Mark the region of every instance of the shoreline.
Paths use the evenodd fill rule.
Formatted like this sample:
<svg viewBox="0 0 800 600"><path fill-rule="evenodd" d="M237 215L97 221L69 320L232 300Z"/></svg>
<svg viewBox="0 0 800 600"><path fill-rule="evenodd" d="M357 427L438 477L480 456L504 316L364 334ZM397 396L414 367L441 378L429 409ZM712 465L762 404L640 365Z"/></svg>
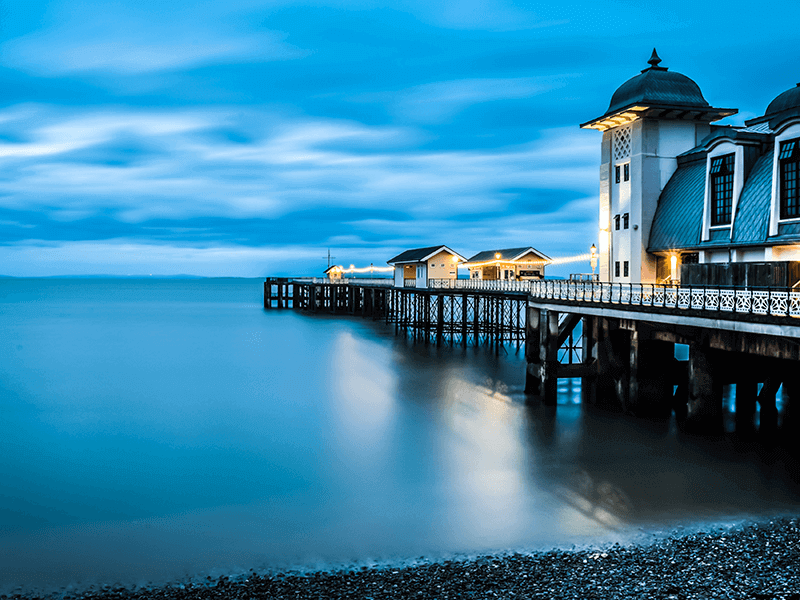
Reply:
<svg viewBox="0 0 800 600"><path fill-rule="evenodd" d="M668 600L697 600L710 598L800 600L800 516L788 516L757 522L694 530L644 541L579 549L485 555L469 558L418 562L401 566L350 567L311 571L252 571L246 575L207 577L205 582L187 581L152 587L92 587L82 590L63 590L47 594L28 592L0 595L0 600L101 600L166 599L175 600L276 598L359 598L376 600L384 598L543 598L607 599L620 598L662 598Z"/></svg>

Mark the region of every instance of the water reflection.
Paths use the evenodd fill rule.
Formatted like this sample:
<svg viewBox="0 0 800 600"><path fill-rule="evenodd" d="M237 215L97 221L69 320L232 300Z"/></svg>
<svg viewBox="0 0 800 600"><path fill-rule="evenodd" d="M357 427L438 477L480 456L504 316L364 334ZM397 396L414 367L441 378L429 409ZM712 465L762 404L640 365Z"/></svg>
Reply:
<svg viewBox="0 0 800 600"><path fill-rule="evenodd" d="M259 281L124 283L124 294L111 282L24 282L2 282L0 324L11 343L0 346L0 476L5 483L0 500L0 593L18 584L47 586L79 582L136 582L263 566L404 557L508 548L532 548L620 538L632 529L798 508L797 462L783 453L726 437L712 440L683 436L671 423L653 423L583 409L578 381L560 381L558 407L528 406L523 391L523 357L486 349L416 345L372 321L259 310Z"/></svg>

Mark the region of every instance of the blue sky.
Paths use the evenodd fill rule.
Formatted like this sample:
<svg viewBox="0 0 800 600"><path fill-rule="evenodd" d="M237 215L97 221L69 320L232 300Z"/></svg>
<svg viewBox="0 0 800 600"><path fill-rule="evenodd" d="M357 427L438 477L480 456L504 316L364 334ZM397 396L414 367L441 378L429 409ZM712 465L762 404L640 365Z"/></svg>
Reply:
<svg viewBox="0 0 800 600"><path fill-rule="evenodd" d="M799 81L797 31L800 8L796 2L771 3L770 18L755 14L753 3L650 2L435 2L263 2L258 0L122 2L4 0L0 7L0 90L0 274L19 276L114 273L248 276L321 273L329 246L338 263L381 264L402 249L443 243L466 255L489 248L533 245L554 258L585 253L596 237L599 132L579 130L578 124L603 113L615 88L641 70L655 45L666 66L694 78L712 105L741 109L733 124L763 113L770 100ZM561 267L553 272L588 271L588 264Z"/></svg>

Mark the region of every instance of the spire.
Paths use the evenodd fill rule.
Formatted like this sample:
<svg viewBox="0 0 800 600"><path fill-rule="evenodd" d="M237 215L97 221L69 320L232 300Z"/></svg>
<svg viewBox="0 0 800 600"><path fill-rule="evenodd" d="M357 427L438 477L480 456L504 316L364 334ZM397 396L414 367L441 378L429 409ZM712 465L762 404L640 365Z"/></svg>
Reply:
<svg viewBox="0 0 800 600"><path fill-rule="evenodd" d="M654 48L650 58L647 62L651 66L641 72L643 73L650 70L666 71L669 70L665 67L658 66L662 61L658 55L656 49Z"/></svg>

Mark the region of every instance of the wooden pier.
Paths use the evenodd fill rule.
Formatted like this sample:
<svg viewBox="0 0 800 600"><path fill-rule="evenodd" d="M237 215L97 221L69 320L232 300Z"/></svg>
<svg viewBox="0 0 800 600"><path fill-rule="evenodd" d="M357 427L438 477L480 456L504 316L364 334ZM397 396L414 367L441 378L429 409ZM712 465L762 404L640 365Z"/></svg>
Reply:
<svg viewBox="0 0 800 600"><path fill-rule="evenodd" d="M310 281L297 278L268 278L264 285L264 307L268 309L291 308L310 312L361 316L394 324L396 333L405 333L415 340L427 343L466 345L494 344L499 345L508 343L520 347L524 346L526 331L526 312L527 292L511 292L492 290L398 288L382 283L363 283L359 284Z"/></svg>

